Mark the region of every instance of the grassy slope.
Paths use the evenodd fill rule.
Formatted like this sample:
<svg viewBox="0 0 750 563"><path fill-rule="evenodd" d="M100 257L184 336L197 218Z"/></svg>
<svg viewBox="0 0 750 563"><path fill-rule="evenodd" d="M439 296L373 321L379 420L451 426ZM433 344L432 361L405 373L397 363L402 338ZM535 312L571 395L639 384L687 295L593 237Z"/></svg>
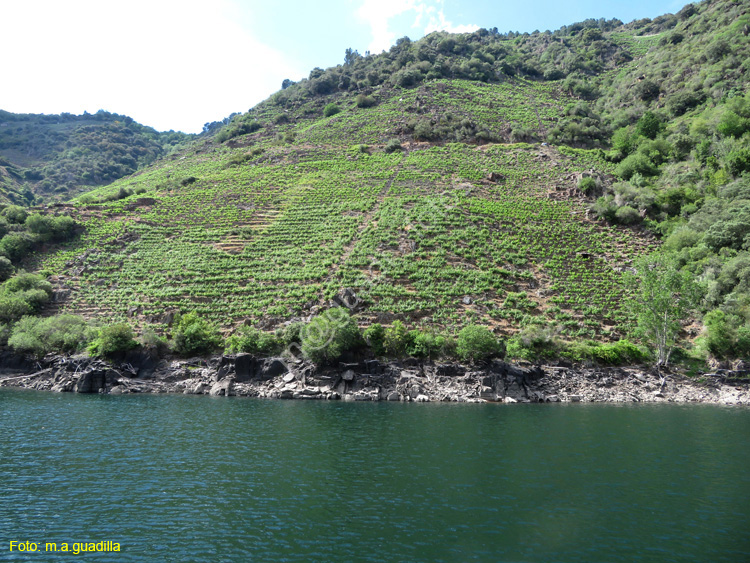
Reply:
<svg viewBox="0 0 750 563"><path fill-rule="evenodd" d="M80 206L73 213L85 221L86 232L80 240L53 254L38 258L38 265L57 274L57 285L74 290L63 308L91 315L125 317L130 311L141 322L156 319L166 309L196 310L226 327L247 319L264 319L266 325L309 313L344 288L353 288L365 301L363 320L403 318L451 328L476 320L510 333L540 315L561 325L568 335L610 337L612 326L623 323L621 269L652 243L630 230L608 226L586 219L585 199L576 189L579 173L596 168L605 180L610 167L598 152L530 145L405 143L405 151L385 155L381 144L396 135L411 110L424 115L452 112L459 118L479 119L502 132L518 122L543 130L567 102L553 86L514 81L497 85L437 81L412 90L382 89L375 108L356 108L352 96L338 99L342 112L328 119L321 116L326 99L315 99L289 116L289 122L220 145L210 142L92 194L105 195L124 188L145 188L146 193L108 204ZM254 110L262 123L272 123L281 110L265 104ZM292 145L278 140L276 133L296 133ZM487 180L491 172L503 176L496 182ZM365 153L356 144L372 143Z"/></svg>

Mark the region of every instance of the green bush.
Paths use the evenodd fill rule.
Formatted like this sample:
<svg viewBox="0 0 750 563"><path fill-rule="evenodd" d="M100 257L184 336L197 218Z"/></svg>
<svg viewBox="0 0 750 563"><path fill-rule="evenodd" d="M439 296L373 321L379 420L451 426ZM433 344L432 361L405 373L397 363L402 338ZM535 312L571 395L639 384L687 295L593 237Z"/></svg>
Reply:
<svg viewBox="0 0 750 563"><path fill-rule="evenodd" d="M301 335L306 323L300 322L292 322L283 329L282 340L283 345L287 347L300 344L302 337Z"/></svg>
<svg viewBox="0 0 750 563"><path fill-rule="evenodd" d="M729 153L726 158L727 166L730 173L737 176L745 172L750 172L750 148L740 148Z"/></svg>
<svg viewBox="0 0 750 563"><path fill-rule="evenodd" d="M717 309L711 311L704 316L703 322L706 329L706 346L712 355L719 358L747 355L749 342L747 338L750 333L747 327L742 327L740 317L728 314L722 310Z"/></svg>
<svg viewBox="0 0 750 563"><path fill-rule="evenodd" d="M545 358L551 358L559 355L560 344L552 327L543 327L532 325L523 328L520 332L510 338L507 345L507 355L512 358L530 361Z"/></svg>
<svg viewBox="0 0 750 563"><path fill-rule="evenodd" d="M656 138L663 126L657 115L650 111L646 111L636 124L636 132L644 137L652 140Z"/></svg>
<svg viewBox="0 0 750 563"><path fill-rule="evenodd" d="M385 329L384 342L385 350L387 354L393 357L399 357L405 355L408 342L408 333L405 326L401 320L394 320L391 326Z"/></svg>
<svg viewBox="0 0 750 563"><path fill-rule="evenodd" d="M42 276L35 274L22 273L5 281L0 287L0 322L12 323L24 316L36 313L43 305L47 303L52 294L52 286Z"/></svg>
<svg viewBox="0 0 750 563"><path fill-rule="evenodd" d="M326 105L324 109L324 116L326 117L330 117L339 113L340 112L340 108L335 104L333 103L329 103L331 104Z"/></svg>
<svg viewBox="0 0 750 563"><path fill-rule="evenodd" d="M417 330L411 330L408 335L406 352L411 356L430 359L444 355L449 350L453 348L453 342L451 337L433 332Z"/></svg>
<svg viewBox="0 0 750 563"><path fill-rule="evenodd" d="M384 153L391 153L402 150L402 147L400 141L396 139L393 139L388 141L384 147Z"/></svg>
<svg viewBox="0 0 750 563"><path fill-rule="evenodd" d="M592 352L593 359L600 363L614 365L626 365L648 361L648 355L642 350L630 341L624 339L616 342L598 345L593 347Z"/></svg>
<svg viewBox="0 0 750 563"><path fill-rule="evenodd" d="M32 248L34 244L34 240L28 233L22 232L6 234L0 241L0 254L5 256L13 262L17 262L26 256Z"/></svg>
<svg viewBox="0 0 750 563"><path fill-rule="evenodd" d="M39 357L51 352L66 353L75 353L83 350L95 333L85 320L80 316L64 314L46 318L32 317L26 316L19 320L12 330L8 345L18 352L32 353Z"/></svg>
<svg viewBox="0 0 750 563"><path fill-rule="evenodd" d="M361 337L356 322L343 307L337 307L328 310L312 319L304 328L301 333L301 345L303 354L316 364L331 362L337 359L360 343Z"/></svg>
<svg viewBox="0 0 750 563"><path fill-rule="evenodd" d="M357 107L362 108L367 108L372 107L376 105L376 101L373 97L362 94L359 94L355 99Z"/></svg>
<svg viewBox="0 0 750 563"><path fill-rule="evenodd" d="M250 326L243 326L234 334L227 339L226 350L232 353L269 354L280 352L281 342L274 334L261 331L254 327Z"/></svg>
<svg viewBox="0 0 750 563"><path fill-rule="evenodd" d="M0 283L10 278L14 272L14 268L10 260L4 256L0 256Z"/></svg>
<svg viewBox="0 0 750 563"><path fill-rule="evenodd" d="M71 237L75 224L74 220L67 216L55 216L36 214L32 214L27 217L25 221L25 228L31 233L37 236L38 240L44 241L53 240L64 240Z"/></svg>
<svg viewBox="0 0 750 563"><path fill-rule="evenodd" d="M386 348L385 347L385 328L379 323L374 323L365 330L363 334L366 343L372 348L373 352L376 356L381 356L385 355Z"/></svg>
<svg viewBox="0 0 750 563"><path fill-rule="evenodd" d="M132 328L126 323L118 323L105 326L99 329L98 336L92 341L88 347L88 351L91 355L98 356L110 356L125 352L138 346L138 342L135 340Z"/></svg>
<svg viewBox="0 0 750 563"><path fill-rule="evenodd" d="M629 225L635 224L641 222L642 218L637 210L631 207L626 205L617 209L615 213L615 217L617 221L622 224Z"/></svg>
<svg viewBox="0 0 750 563"><path fill-rule="evenodd" d="M457 340L456 352L461 359L473 361L486 359L504 354L504 348L501 342L485 327L475 325L471 325L463 328L459 333Z"/></svg>
<svg viewBox="0 0 750 563"><path fill-rule="evenodd" d="M640 153L635 153L628 156L621 162L617 166L615 171L618 176L626 180L628 180L636 173L646 176L654 176L657 172L657 168L650 158Z"/></svg>
<svg viewBox="0 0 750 563"><path fill-rule="evenodd" d="M1 213L0 213L9 223L22 224L25 222L28 215L27 211L22 207L14 205L11 205L3 209Z"/></svg>
<svg viewBox="0 0 750 563"><path fill-rule="evenodd" d="M150 326L145 326L142 330L139 340L142 347L150 353L160 357L168 351L169 346L165 338L157 333L154 327Z"/></svg>
<svg viewBox="0 0 750 563"><path fill-rule="evenodd" d="M195 355L208 353L221 346L222 340L215 326L199 316L194 312L190 312L180 317L173 335L173 348L175 352L181 355Z"/></svg>
<svg viewBox="0 0 750 563"><path fill-rule="evenodd" d="M588 194L592 192L596 189L596 180L591 177L584 177L578 182L578 187L583 193Z"/></svg>

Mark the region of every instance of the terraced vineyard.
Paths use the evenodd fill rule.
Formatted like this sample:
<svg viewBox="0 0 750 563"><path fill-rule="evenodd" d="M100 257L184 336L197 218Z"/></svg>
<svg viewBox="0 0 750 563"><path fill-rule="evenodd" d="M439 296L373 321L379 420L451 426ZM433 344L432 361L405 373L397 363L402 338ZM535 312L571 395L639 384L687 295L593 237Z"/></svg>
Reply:
<svg viewBox="0 0 750 563"><path fill-rule="evenodd" d="M221 144L207 142L191 152L93 193L93 198L127 188L139 193L111 203L77 205L71 210L87 227L80 239L55 253L37 258L39 267L55 274L57 288L71 290L59 309L114 318L132 317L136 323L160 322L168 310L196 311L227 328L248 320L270 328L292 318L310 315L344 288L352 288L360 300L361 322L403 319L410 323L454 328L478 321L507 334L543 317L571 336L614 338L611 327L623 324L621 270L650 244L630 230L620 230L589 220L577 184L581 173L596 168L604 181L610 166L599 152L531 145L404 142L404 150L384 153L382 145L405 115L398 107L422 105L425 114L450 111L491 123L499 135L517 123L540 128L552 123L561 106L552 87L526 87L519 83L496 86L436 81L418 89L398 91L372 109L341 103L342 111L329 119L300 109L287 124L273 125L274 112L261 106L256 113L266 126L262 131ZM291 144L278 139L291 131L297 140ZM537 102L520 104L520 98Z"/></svg>

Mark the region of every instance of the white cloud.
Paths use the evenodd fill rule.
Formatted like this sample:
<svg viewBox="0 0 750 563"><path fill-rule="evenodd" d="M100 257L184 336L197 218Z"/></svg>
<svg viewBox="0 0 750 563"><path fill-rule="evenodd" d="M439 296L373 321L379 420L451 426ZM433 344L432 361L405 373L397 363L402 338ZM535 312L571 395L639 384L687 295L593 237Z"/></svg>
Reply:
<svg viewBox="0 0 750 563"><path fill-rule="evenodd" d="M446 19L442 0L421 1L415 0L364 0L357 13L359 17L368 23L371 29L372 39L368 47L369 52L376 53L389 49L395 42L398 36L404 34L392 29L392 19L408 12L413 12L415 18L411 27L419 30L425 35L434 31L448 31L454 33L474 32L479 26L472 24L466 24L456 25Z"/></svg>
<svg viewBox="0 0 750 563"><path fill-rule="evenodd" d="M396 33L390 29L389 24L391 19L406 12L414 10L416 4L415 0L365 0L357 12L358 17L367 22L370 26L372 35L372 39L367 48L373 54L386 50L395 43Z"/></svg>
<svg viewBox="0 0 750 563"><path fill-rule="evenodd" d="M140 122L160 130L175 129L199 132L204 122L220 119L236 111L245 111L279 88L284 77L295 78L303 73L278 52L259 42L232 20L229 0L215 0L211 4L198 0L131 0L127 3L114 3L97 0L17 0L4 5L4 30L0 37L0 51L14 54L4 59L5 82L2 92L2 109L17 112L50 113L106 110L128 115Z"/></svg>

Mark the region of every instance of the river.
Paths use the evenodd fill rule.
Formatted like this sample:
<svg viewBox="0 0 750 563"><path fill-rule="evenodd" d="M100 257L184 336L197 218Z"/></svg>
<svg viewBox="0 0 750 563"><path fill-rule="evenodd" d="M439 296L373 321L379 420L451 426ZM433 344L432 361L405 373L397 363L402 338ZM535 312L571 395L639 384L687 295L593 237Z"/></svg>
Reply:
<svg viewBox="0 0 750 563"><path fill-rule="evenodd" d="M164 395L119 396L60 394L0 388L0 561L73 561L83 557L46 551L46 545L111 541L121 550L86 554L84 558L99 561L243 562L247 561L396 562L750 562L750 408L707 405L503 404L417 404L280 401ZM10 550L10 541L37 543L36 552Z"/></svg>

